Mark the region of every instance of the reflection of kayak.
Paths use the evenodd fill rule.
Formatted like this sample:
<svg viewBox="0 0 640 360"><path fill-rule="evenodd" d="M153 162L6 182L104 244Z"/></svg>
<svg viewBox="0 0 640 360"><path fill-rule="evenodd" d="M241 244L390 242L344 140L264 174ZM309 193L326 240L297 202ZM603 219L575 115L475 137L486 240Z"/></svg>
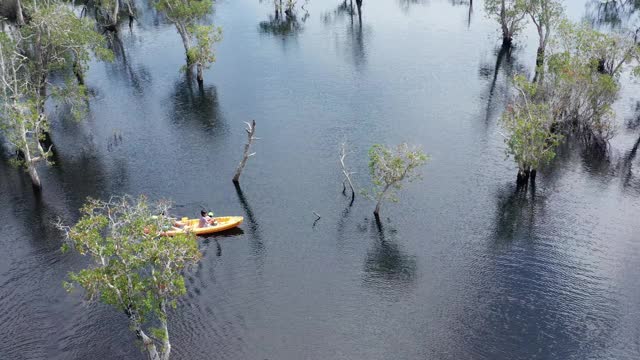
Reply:
<svg viewBox="0 0 640 360"><path fill-rule="evenodd" d="M171 236L182 233L187 232L193 233L197 235L203 235L215 233L227 230L239 226L243 221L243 216L231 216L229 217L213 217L216 221L216 225L204 227L202 228L198 227L199 223L199 219L192 219L180 220L181 223L185 224L183 228L172 227L172 229L161 234L168 236Z"/></svg>

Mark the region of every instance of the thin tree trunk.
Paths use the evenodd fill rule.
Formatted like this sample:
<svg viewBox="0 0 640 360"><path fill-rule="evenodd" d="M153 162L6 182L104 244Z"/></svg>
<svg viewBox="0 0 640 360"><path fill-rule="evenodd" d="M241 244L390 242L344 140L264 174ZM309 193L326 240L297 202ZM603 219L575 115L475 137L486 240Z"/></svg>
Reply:
<svg viewBox="0 0 640 360"><path fill-rule="evenodd" d="M534 83L542 83L544 76L544 61L545 51L543 47L539 47L537 50L536 61L536 65L535 72L533 80Z"/></svg>
<svg viewBox="0 0 640 360"><path fill-rule="evenodd" d="M187 59L187 65L189 66L193 65L191 60L188 55L189 54L189 50L191 47L191 39L188 31L184 25L179 23L176 23L175 25L182 39L185 50L185 54Z"/></svg>
<svg viewBox="0 0 640 360"><path fill-rule="evenodd" d="M536 176L537 172L535 169L532 169L530 172L529 179L531 184L534 185L535 183Z"/></svg>
<svg viewBox="0 0 640 360"><path fill-rule="evenodd" d="M25 23L23 14L22 9L21 2L20 0L16 0L16 18L17 24L18 26L22 26L26 24Z"/></svg>
<svg viewBox="0 0 640 360"><path fill-rule="evenodd" d="M28 144L28 140L26 136L26 130L23 123L21 124L20 129L23 143L25 144L24 149L20 149L23 151L24 158L30 178L31 178L32 184L36 189L41 189L41 182L38 174L32 157L30 151Z"/></svg>
<svg viewBox="0 0 640 360"><path fill-rule="evenodd" d="M169 339L169 335L166 318L167 314L165 301L161 301L161 310L163 314L163 317L161 317L161 327L164 333L163 345L162 354L162 360L169 360L170 355L171 351L171 345Z"/></svg>
<svg viewBox="0 0 640 360"><path fill-rule="evenodd" d="M245 129L247 133L248 137L247 143L245 145L244 150L243 157L236 170L233 180L234 183L239 183L239 179L249 157L255 155L255 153L250 153L250 148L253 141L258 139L254 137L255 131L255 126L256 124L254 119L251 124L247 123L247 129Z"/></svg>
<svg viewBox="0 0 640 360"><path fill-rule="evenodd" d="M517 182L517 187L520 188L526 185L529 179L530 174L530 170L528 168L526 169L519 169L516 184Z"/></svg>
<svg viewBox="0 0 640 360"><path fill-rule="evenodd" d="M382 192L381 193L378 198L378 201L375 208L374 213L375 216L378 221L379 221L379 215L381 206L385 195L390 186L391 185L386 185Z"/></svg>
<svg viewBox="0 0 640 360"><path fill-rule="evenodd" d="M340 162L342 167L342 171L345 177L345 179L348 183L352 192L351 204L352 203L353 203L355 199L355 192L353 184L351 180L350 175L351 174L347 169L344 160L346 156L346 144L342 143L340 159ZM344 187L344 181L343 183L343 193L344 193L346 189Z"/></svg>
<svg viewBox="0 0 640 360"><path fill-rule="evenodd" d="M501 19L501 25L503 36L503 46L511 46L512 40L512 36L507 25L506 18L506 6L505 1L507 0L502 0L501 3L500 17Z"/></svg>
<svg viewBox="0 0 640 360"><path fill-rule="evenodd" d="M112 25L115 27L117 24L119 12L120 0L114 0L114 8L112 14Z"/></svg>
<svg viewBox="0 0 640 360"><path fill-rule="evenodd" d="M197 79L198 83L202 84L203 82L203 66L201 62L198 62L197 65Z"/></svg>
<svg viewBox="0 0 640 360"><path fill-rule="evenodd" d="M149 360L162 360L152 339L147 336L141 328L140 324L136 324L136 333L137 337L141 340L149 357Z"/></svg>

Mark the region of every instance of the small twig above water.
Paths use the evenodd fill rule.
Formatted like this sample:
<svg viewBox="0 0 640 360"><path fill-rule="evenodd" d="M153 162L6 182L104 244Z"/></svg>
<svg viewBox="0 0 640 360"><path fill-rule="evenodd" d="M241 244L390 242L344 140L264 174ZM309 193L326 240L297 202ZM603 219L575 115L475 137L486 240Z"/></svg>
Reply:
<svg viewBox="0 0 640 360"><path fill-rule="evenodd" d="M321 219L321 217L317 212L313 211L313 214L317 217L312 226L313 227L315 227L316 223Z"/></svg>

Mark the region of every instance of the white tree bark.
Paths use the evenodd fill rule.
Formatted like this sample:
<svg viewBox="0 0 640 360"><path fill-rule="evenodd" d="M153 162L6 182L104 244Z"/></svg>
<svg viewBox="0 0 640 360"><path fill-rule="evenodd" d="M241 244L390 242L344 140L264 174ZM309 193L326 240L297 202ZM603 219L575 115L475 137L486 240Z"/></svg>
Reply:
<svg viewBox="0 0 640 360"><path fill-rule="evenodd" d="M344 160L346 156L346 143L342 143L341 147L340 160L342 171L345 177L345 179L343 182L343 194L344 192L344 181L347 181L349 185L352 192L352 198L351 202L353 203L353 202L355 198L355 192L353 184L350 175L353 173L348 171L347 170Z"/></svg>
<svg viewBox="0 0 640 360"><path fill-rule="evenodd" d="M17 25L21 26L25 25L25 23L23 13L22 11L21 0L16 0L16 17Z"/></svg>
<svg viewBox="0 0 640 360"><path fill-rule="evenodd" d="M255 131L255 126L256 124L254 119L251 123L247 123L247 128L245 129L247 133L248 137L247 143L245 145L244 150L243 157L236 170L233 180L234 183L239 183L239 179L249 157L255 155L255 153L250 153L251 143L259 138L254 137Z"/></svg>

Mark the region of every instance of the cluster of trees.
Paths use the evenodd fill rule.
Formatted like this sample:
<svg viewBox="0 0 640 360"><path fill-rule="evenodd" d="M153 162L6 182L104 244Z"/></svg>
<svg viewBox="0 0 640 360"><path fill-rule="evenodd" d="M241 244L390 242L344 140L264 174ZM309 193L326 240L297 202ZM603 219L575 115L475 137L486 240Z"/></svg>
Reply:
<svg viewBox="0 0 640 360"><path fill-rule="evenodd" d="M84 83L84 74L92 51L99 57L108 59L112 56L106 45L104 38L96 31L93 21L78 16L71 7L60 1L51 0L18 5L17 26L10 27L8 31L0 32L0 124L5 138L18 153L18 163L27 170L35 187L40 188L41 184L36 168L36 162L45 161L51 156L51 145L47 144L48 124L45 104L50 97L68 106L75 117L80 117L86 108L87 93ZM52 83L49 76L54 72L63 77L62 81Z"/></svg>
<svg viewBox="0 0 640 360"><path fill-rule="evenodd" d="M496 18L502 27L503 46L510 47L514 37L530 19L535 26L539 39L536 60L536 72L530 84L524 76L516 76L514 80L515 95L503 113L502 122L508 155L512 155L518 165L518 184L524 184L528 180L534 181L536 169L555 158L555 148L565 139L576 138L593 147L604 148L615 133L613 105L620 90L620 76L626 65L632 66L633 73L640 73L638 62L640 56L639 29L634 31L621 29L617 31L605 33L598 31L587 23L573 23L564 19L562 4L556 0L487 0L486 5L487 14Z"/></svg>
<svg viewBox="0 0 640 360"><path fill-rule="evenodd" d="M117 29L118 16L124 9L133 19L134 11L132 0L102 0L95 3L95 19L86 16L86 7L77 7L64 0L50 0L27 2L16 0L14 6L14 23L0 30L0 129L4 138L17 154L16 163L28 172L35 189L41 189L41 183L36 166L38 162L49 162L52 152L48 121L45 104L50 100L66 106L74 119L81 119L88 107L88 94L84 79L84 75L92 55L99 59L109 61L113 59L113 54L104 35L105 31ZM198 83L203 83L203 71L215 61L214 46L221 38L221 28L200 24L213 10L212 0L161 0L153 2L156 9L162 12L170 22L174 24L183 41L187 60L186 70L190 72L196 67ZM56 73L56 81L51 81L52 73Z"/></svg>

